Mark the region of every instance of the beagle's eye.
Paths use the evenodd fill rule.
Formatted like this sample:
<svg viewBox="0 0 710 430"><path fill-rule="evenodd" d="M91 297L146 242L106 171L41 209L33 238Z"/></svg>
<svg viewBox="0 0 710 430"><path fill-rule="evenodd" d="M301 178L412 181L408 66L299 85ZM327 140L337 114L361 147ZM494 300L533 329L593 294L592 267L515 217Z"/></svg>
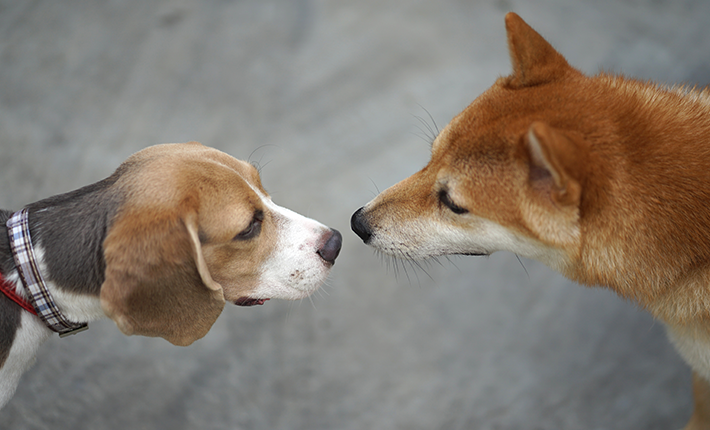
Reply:
<svg viewBox="0 0 710 430"><path fill-rule="evenodd" d="M451 199L446 189L439 190L438 196L440 203L444 205L454 213L457 214L464 214L469 212L468 210L454 203Z"/></svg>
<svg viewBox="0 0 710 430"><path fill-rule="evenodd" d="M235 236L233 240L248 240L256 237L260 234L262 225L264 218L263 211L257 210L254 215L248 227Z"/></svg>

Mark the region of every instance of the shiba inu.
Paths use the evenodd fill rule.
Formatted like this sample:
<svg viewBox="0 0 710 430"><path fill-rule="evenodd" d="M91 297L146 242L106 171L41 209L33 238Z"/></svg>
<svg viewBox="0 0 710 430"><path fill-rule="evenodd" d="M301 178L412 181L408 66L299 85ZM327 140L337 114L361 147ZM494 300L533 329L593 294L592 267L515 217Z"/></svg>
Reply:
<svg viewBox="0 0 710 430"><path fill-rule="evenodd" d="M604 73L589 77L569 65L563 56L518 16L510 12L505 20L513 74L499 79L446 126L433 142L430 161L422 170L381 193L352 216L351 226L364 242L385 253L410 260L449 254L487 255L504 249L542 262L583 285L606 287L637 303L666 324L671 340L693 370L695 409L686 429L710 429L710 190L710 92L684 87L667 87Z"/></svg>

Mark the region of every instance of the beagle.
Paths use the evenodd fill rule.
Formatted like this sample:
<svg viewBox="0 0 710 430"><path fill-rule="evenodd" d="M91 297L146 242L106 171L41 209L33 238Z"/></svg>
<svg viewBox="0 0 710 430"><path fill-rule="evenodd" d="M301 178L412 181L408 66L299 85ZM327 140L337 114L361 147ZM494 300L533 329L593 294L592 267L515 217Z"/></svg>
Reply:
<svg viewBox="0 0 710 430"><path fill-rule="evenodd" d="M248 163L196 142L151 146L131 156L110 177L77 190L33 203L18 212L1 210L0 257L0 281L5 294L0 294L0 407L11 398L24 371L33 363L39 346L54 332L71 333L85 328L87 322L109 316L124 334L161 337L176 345L186 346L206 335L228 301L241 306L260 305L272 298L294 300L309 296L324 282L340 251L342 238L339 232L273 203L261 183L257 170Z"/></svg>

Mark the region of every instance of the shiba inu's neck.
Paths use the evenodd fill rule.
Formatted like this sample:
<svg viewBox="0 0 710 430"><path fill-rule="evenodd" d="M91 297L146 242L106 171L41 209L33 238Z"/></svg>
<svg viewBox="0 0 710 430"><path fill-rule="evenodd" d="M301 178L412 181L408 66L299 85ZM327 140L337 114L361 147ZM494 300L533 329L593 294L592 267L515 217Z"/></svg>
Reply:
<svg viewBox="0 0 710 430"><path fill-rule="evenodd" d="M702 314L710 314L710 209L707 204L710 199L710 97L707 92L685 87L666 88L617 76L601 75L590 80L599 82L601 91L607 90L608 115L613 117L614 135L600 139L594 144L606 146L591 151L605 151L604 162L615 166L605 185L605 204L593 199L582 205L581 223L583 231L579 262L568 276L585 284L609 286L623 296L636 300L659 317L660 308L665 319L685 319ZM680 283L700 283L699 288L709 294L684 297L682 292L674 287Z"/></svg>
<svg viewBox="0 0 710 430"><path fill-rule="evenodd" d="M708 123L707 115L710 114L710 89L684 85L669 86L646 81L646 82L622 76L603 73L592 79L598 79L600 83L605 85L619 97L619 101L623 103L625 99L631 102L637 101L637 113L649 115L655 119L670 122L683 122L687 120L698 120L702 123ZM663 115L666 111L669 115Z"/></svg>

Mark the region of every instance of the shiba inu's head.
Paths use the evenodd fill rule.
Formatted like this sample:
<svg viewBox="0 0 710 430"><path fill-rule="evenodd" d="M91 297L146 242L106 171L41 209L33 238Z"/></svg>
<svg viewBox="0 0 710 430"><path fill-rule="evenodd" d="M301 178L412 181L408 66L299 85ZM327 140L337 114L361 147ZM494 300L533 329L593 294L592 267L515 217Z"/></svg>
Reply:
<svg viewBox="0 0 710 430"><path fill-rule="evenodd" d="M585 121L574 109L559 109L590 102L583 99L581 91L569 90L584 83L585 77L570 66L550 45L515 14L506 16L509 48L514 70L511 76L500 79L446 126L433 142L430 163L419 172L387 189L353 215L351 222L353 230L368 244L388 254L409 259L419 259L448 254L487 255L499 250L509 250L534 258L559 260L556 250L573 251L577 246L580 234L579 220L582 186L585 175L585 144L578 131Z"/></svg>
<svg viewBox="0 0 710 430"><path fill-rule="evenodd" d="M647 306L670 293L667 286L695 267L701 256L710 255L710 226L706 206L710 196L710 172L703 130L710 126L707 110L710 93L682 87L669 88L605 73L590 77L571 67L562 56L518 16L510 12L505 19L513 74L500 78L456 117L434 139L430 162L420 171L384 191L352 215L351 226L364 242L387 254L406 259L422 259L448 254L487 255L502 249L537 260L583 284L604 285ZM688 309L700 308L689 298Z"/></svg>

